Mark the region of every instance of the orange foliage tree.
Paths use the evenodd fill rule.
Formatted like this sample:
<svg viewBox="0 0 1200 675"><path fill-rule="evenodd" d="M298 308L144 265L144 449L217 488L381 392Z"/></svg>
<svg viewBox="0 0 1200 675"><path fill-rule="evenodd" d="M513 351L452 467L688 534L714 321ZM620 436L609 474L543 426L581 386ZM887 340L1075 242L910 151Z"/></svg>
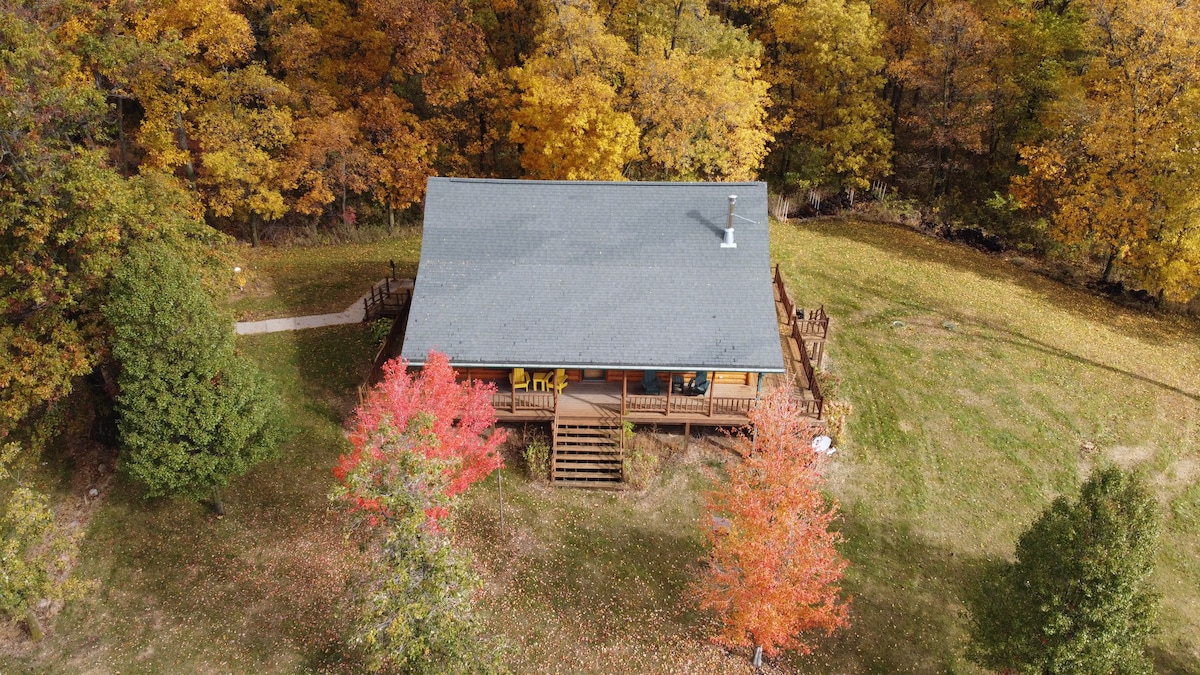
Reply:
<svg viewBox="0 0 1200 675"><path fill-rule="evenodd" d="M437 482L440 495L432 495L424 510L432 523L446 515L445 503L504 464L498 449L507 437L503 429L486 437L484 433L496 420L490 400L494 385L471 382L459 383L446 355L431 351L421 372L415 376L408 374L406 361L395 359L384 365L384 379L367 396L356 412L349 437L353 448L350 454L342 456L334 470L335 477L348 489L337 493L352 509L366 512L368 522L378 523L380 519L373 512L387 519L384 495L391 491L403 477L396 476L388 455L398 450L418 455L439 465L443 474ZM361 476L364 465L369 475ZM406 442L394 443L401 436Z"/></svg>
<svg viewBox="0 0 1200 675"><path fill-rule="evenodd" d="M842 538L830 528L838 507L821 494L823 455L814 454L811 445L816 430L802 415L787 390L781 388L764 397L750 414L755 434L735 436L736 448L745 459L729 468L729 482L707 495L706 539L710 551L707 565L693 589L701 608L716 611L724 627L714 641L727 646L760 646L769 657L786 648L808 654L814 646L809 635L818 631L828 634L847 625L848 599L841 599L839 582L848 563L834 547Z"/></svg>

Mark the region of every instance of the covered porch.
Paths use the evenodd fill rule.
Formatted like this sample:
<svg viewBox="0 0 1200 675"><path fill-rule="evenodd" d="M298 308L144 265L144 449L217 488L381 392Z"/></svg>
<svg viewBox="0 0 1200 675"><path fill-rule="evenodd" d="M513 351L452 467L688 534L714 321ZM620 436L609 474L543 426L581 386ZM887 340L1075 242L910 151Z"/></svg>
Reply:
<svg viewBox="0 0 1200 675"><path fill-rule="evenodd" d="M493 395L493 404L498 421L548 421L556 418L625 420L637 424L696 424L718 426L733 426L746 424L747 414L757 397L758 386L717 381L710 385L705 395L689 396L666 386L660 394L643 394L640 376L636 379L628 377L619 382L607 381L573 381L560 392L513 390L507 381L497 383L498 389Z"/></svg>

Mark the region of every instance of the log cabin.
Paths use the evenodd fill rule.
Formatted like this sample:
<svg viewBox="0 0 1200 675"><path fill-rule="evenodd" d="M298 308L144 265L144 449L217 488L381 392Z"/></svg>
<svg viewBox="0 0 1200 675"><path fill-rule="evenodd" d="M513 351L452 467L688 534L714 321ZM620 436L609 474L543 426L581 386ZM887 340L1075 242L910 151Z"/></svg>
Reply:
<svg viewBox="0 0 1200 675"><path fill-rule="evenodd" d="M785 374L776 288L770 264L766 185L760 182L720 183L605 182L433 178L428 180L421 256L400 355L413 367L421 367L430 349L446 353L461 378L496 383L493 403L499 422L548 421L552 432L552 478L556 484L596 486L620 481L624 423L697 425L741 426L767 377Z"/></svg>

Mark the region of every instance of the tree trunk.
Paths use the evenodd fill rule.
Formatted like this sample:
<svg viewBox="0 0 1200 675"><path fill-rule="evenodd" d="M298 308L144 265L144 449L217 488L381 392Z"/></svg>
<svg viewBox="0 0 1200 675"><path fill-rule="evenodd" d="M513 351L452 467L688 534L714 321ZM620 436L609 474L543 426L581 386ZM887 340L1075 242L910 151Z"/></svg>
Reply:
<svg viewBox="0 0 1200 675"><path fill-rule="evenodd" d="M183 122L181 112L176 111L175 115L177 139L179 149L187 153L188 158L184 166L187 178L190 183L194 184L195 180L195 171L193 162L192 162L185 128Z"/></svg>
<svg viewBox="0 0 1200 675"><path fill-rule="evenodd" d="M127 144L124 126L124 97L117 97L118 117L118 130L122 177L128 178Z"/></svg>
<svg viewBox="0 0 1200 675"><path fill-rule="evenodd" d="M259 243L258 229L257 224L257 214L251 212L249 219L251 234L251 239L252 247L257 248Z"/></svg>
<svg viewBox="0 0 1200 675"><path fill-rule="evenodd" d="M212 502L214 510L218 518L223 518L225 515L225 510L219 488L213 488L212 493Z"/></svg>
<svg viewBox="0 0 1200 675"><path fill-rule="evenodd" d="M26 619L27 626L29 630L31 639L35 642L40 642L44 636L42 628L31 606L27 604Z"/></svg>
<svg viewBox="0 0 1200 675"><path fill-rule="evenodd" d="M391 236L394 234L394 209L393 205L389 201L388 208L389 223L388 226L388 235Z"/></svg>
<svg viewBox="0 0 1200 675"><path fill-rule="evenodd" d="M1111 277L1114 270L1118 252L1117 248L1113 247L1111 250L1106 262L1101 278L1104 283L1112 283Z"/></svg>

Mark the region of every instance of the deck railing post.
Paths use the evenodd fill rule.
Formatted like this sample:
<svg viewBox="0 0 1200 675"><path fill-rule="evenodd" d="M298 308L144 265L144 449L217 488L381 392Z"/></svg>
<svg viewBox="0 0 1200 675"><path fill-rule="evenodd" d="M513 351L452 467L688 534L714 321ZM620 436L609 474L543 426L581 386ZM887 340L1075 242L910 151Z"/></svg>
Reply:
<svg viewBox="0 0 1200 675"><path fill-rule="evenodd" d="M666 400L666 409L664 415L669 417L671 409L671 397L674 380L674 375L668 370L668 382Z"/></svg>
<svg viewBox="0 0 1200 675"><path fill-rule="evenodd" d="M517 390L514 384L511 390L511 413L515 415L517 410L516 400L517 396Z"/></svg>
<svg viewBox="0 0 1200 675"><path fill-rule="evenodd" d="M714 394L716 385L715 378L715 371L710 373L709 379L710 385L708 393L709 395L708 417L712 417L714 412Z"/></svg>
<svg viewBox="0 0 1200 675"><path fill-rule="evenodd" d="M623 419L627 412L627 377L628 371L622 370L622 385L621 408L621 413Z"/></svg>

